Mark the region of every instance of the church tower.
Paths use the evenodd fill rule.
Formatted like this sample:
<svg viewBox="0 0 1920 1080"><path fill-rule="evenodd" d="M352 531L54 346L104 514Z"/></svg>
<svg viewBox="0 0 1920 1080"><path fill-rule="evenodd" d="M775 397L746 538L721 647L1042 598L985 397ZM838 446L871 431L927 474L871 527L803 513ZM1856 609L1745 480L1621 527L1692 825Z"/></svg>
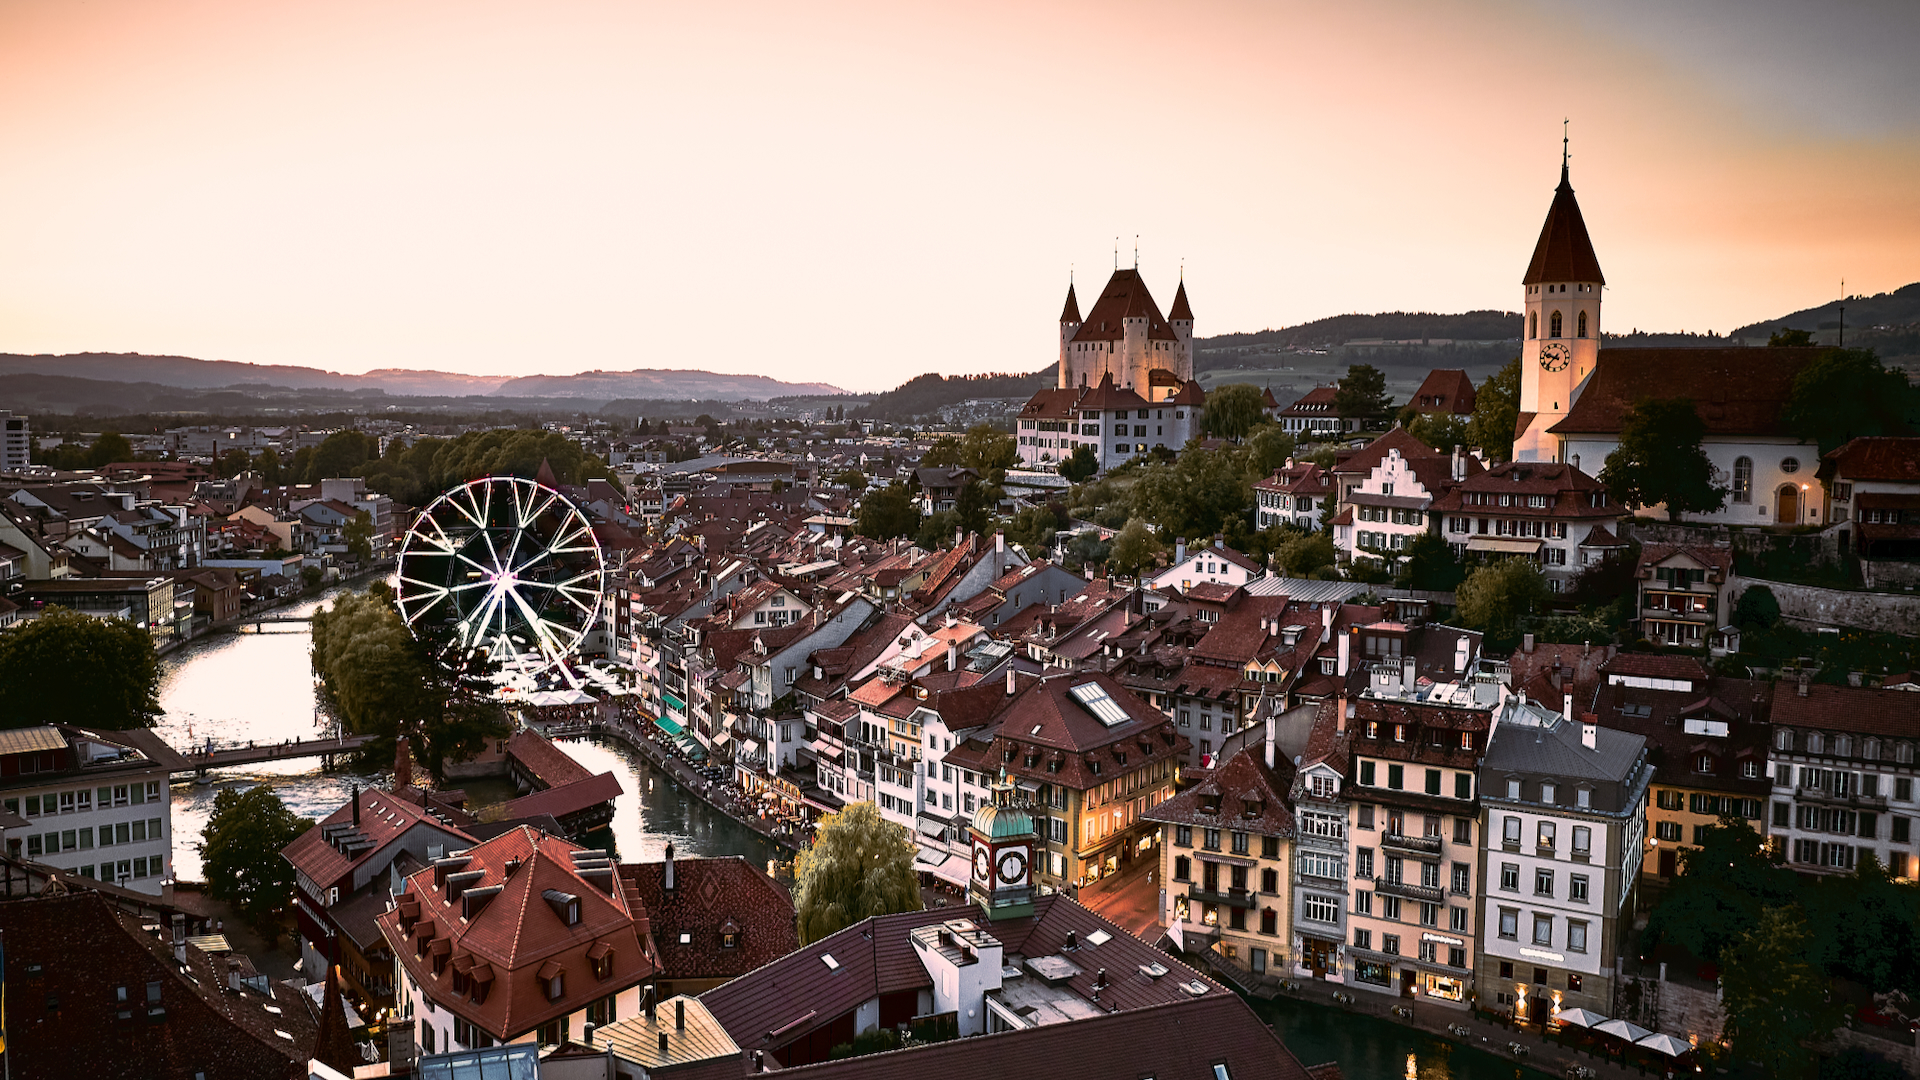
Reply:
<svg viewBox="0 0 1920 1080"><path fill-rule="evenodd" d="M991 798L976 811L971 822L972 870L968 898L980 906L990 921L1030 915L1034 912L1033 858L1036 841L1032 814L1003 769L998 782L991 786Z"/></svg>
<svg viewBox="0 0 1920 1080"><path fill-rule="evenodd" d="M1570 181L1564 148L1562 174L1524 280L1525 295L1519 424L1513 454L1515 461L1553 461L1559 458L1559 440L1547 430L1564 418L1598 360L1601 298L1605 282Z"/></svg>
<svg viewBox="0 0 1920 1080"><path fill-rule="evenodd" d="M1194 316L1184 286L1183 273L1169 315L1169 322L1176 338L1174 373L1182 384L1193 378L1194 362Z"/></svg>
<svg viewBox="0 0 1920 1080"><path fill-rule="evenodd" d="M1081 324L1081 318L1073 284L1070 279L1069 289L1060 319L1060 349L1058 371L1058 388L1065 388L1076 385L1075 378L1069 356L1070 344Z"/></svg>

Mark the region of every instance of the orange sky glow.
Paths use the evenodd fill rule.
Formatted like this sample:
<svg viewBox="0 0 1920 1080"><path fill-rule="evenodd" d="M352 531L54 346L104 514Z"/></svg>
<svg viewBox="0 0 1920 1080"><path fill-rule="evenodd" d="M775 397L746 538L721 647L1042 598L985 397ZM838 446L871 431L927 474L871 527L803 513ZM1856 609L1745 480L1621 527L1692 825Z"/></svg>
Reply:
<svg viewBox="0 0 1920 1080"><path fill-rule="evenodd" d="M494 375L678 366L883 389L921 372L1034 371L1054 361L1055 319L1070 269L1086 294L1111 270L1115 236L1166 305L1183 262L1201 335L1283 326L1345 311L1518 309L1521 275L1558 175L1562 118L1572 118L1573 179L1607 276L1606 329L1720 330L1850 293L1880 292L1920 279L1920 21L1912 4L1624 0L1602 12L1570 0L1390 0L1060 4L736 3L137 0L12 0L0 8L0 252L0 352L136 351L355 371L402 366Z"/></svg>

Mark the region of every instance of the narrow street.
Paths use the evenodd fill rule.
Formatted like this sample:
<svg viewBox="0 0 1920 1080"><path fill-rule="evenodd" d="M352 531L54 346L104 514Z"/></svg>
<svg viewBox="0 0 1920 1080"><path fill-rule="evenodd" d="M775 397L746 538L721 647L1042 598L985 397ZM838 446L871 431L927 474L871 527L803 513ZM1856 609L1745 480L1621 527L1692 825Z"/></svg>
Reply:
<svg viewBox="0 0 1920 1080"><path fill-rule="evenodd" d="M1159 920L1161 887L1157 873L1159 862L1156 852L1154 857L1137 859L1120 873L1090 884L1080 889L1077 900L1082 904L1151 944L1163 934Z"/></svg>

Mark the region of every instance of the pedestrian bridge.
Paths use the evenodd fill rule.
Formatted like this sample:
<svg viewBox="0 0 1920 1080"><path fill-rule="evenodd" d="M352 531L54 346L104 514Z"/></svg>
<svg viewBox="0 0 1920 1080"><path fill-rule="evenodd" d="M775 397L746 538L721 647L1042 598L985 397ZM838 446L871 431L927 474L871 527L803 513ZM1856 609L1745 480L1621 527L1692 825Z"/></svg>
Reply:
<svg viewBox="0 0 1920 1080"><path fill-rule="evenodd" d="M332 768L335 757L353 753L371 743L375 737L368 735L352 735L338 738L258 743L236 746L204 745L179 751L195 773L202 774L211 769L256 764L272 761L324 757L324 768Z"/></svg>

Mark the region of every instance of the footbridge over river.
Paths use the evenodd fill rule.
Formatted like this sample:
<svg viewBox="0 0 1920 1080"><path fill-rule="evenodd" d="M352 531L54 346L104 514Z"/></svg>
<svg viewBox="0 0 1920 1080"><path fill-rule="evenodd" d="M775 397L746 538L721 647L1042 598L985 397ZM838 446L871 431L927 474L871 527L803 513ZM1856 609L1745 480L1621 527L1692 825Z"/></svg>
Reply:
<svg viewBox="0 0 1920 1080"><path fill-rule="evenodd" d="M323 758L323 767L332 769L336 758L358 751L374 740L371 735L350 735L344 737L310 740L298 739L273 743L251 743L235 746L223 746L211 743L179 751L194 773L204 775L209 769L255 764L272 761L301 759L318 756Z"/></svg>

